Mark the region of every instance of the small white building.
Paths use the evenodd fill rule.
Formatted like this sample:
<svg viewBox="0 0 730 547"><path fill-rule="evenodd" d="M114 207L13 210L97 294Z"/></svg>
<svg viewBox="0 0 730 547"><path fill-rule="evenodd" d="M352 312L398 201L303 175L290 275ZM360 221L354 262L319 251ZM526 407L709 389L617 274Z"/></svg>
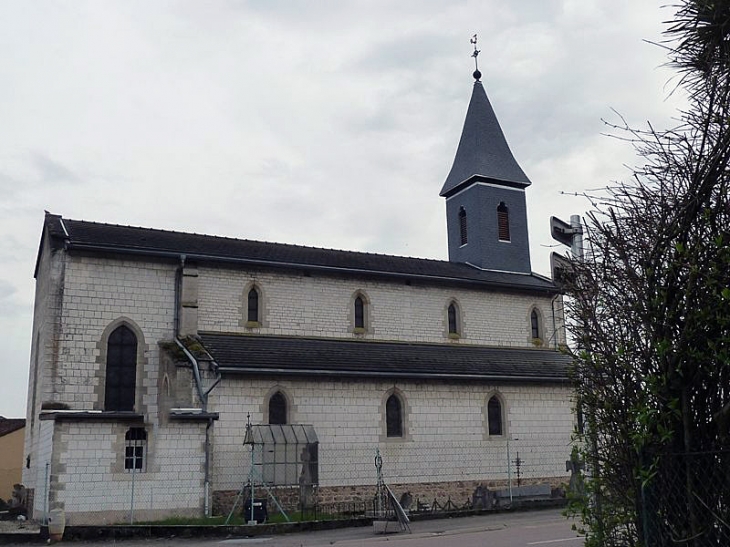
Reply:
<svg viewBox="0 0 730 547"><path fill-rule="evenodd" d="M449 262L333 250L96 223L46 214L38 256L23 479L31 495L34 516L62 507L72 524L125 522L133 510L136 520L152 520L169 515L198 515L225 512L246 480L251 455L243 444L247 424L271 424L287 435L303 424L319 444L264 450L270 464L256 467L270 482L291 485L303 480L320 503L372 498L375 483L374 450L381 452L387 481L415 498L465 501L477 485L505 484L509 446L521 453L523 479L554 484L565 481L573 424L572 392L567 379L568 360L558 349L565 343L561 295L551 280L530 272L525 193L530 181L513 158L479 79L476 80L453 168L441 192L447 203ZM298 488L292 486L282 500L295 505Z"/></svg>

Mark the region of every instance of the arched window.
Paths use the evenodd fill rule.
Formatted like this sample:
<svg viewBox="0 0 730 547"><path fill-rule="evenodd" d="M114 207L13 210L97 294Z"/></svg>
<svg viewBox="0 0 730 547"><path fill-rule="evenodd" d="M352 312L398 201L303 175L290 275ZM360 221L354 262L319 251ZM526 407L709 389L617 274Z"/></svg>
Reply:
<svg viewBox="0 0 730 547"><path fill-rule="evenodd" d="M268 410L269 416L269 424L278 425L283 425L288 423L287 416L287 402L285 396L279 391L278 391L272 395L269 400Z"/></svg>
<svg viewBox="0 0 730 547"><path fill-rule="evenodd" d="M467 225L467 215L465 209L461 207L458 214L459 218L460 236L460 244L463 245L467 244L468 240Z"/></svg>
<svg viewBox="0 0 730 547"><path fill-rule="evenodd" d="M260 322L259 303L259 293L256 287L252 287L248 294L248 308L247 321L252 322Z"/></svg>
<svg viewBox="0 0 730 547"><path fill-rule="evenodd" d="M510 241L509 215L507 207L504 202L500 202L499 206L497 208L498 232L498 236L500 241Z"/></svg>
<svg viewBox="0 0 730 547"><path fill-rule="evenodd" d="M126 472L144 472L146 469L147 434L144 428L135 427L128 430L125 435L125 449L124 468Z"/></svg>
<svg viewBox="0 0 730 547"><path fill-rule="evenodd" d="M448 334L459 334L458 315L458 310L456 304L452 301L449 306L447 311L448 321Z"/></svg>
<svg viewBox="0 0 730 547"><path fill-rule="evenodd" d="M503 423L502 406L498 397L495 395L489 399L487 406L488 430L490 436L498 436L503 434Z"/></svg>
<svg viewBox="0 0 730 547"><path fill-rule="evenodd" d="M104 408L108 411L133 411L135 402L137 355L137 339L134 333L126 325L121 325L114 330L108 338L106 360L106 374Z"/></svg>
<svg viewBox="0 0 730 547"><path fill-rule="evenodd" d="M541 339L540 319L537 311L533 309L530 315L531 335L533 339Z"/></svg>
<svg viewBox="0 0 730 547"><path fill-rule="evenodd" d="M354 302L354 327L357 329L365 329L365 304L362 296L357 296Z"/></svg>
<svg viewBox="0 0 730 547"><path fill-rule="evenodd" d="M386 403L386 437L403 437L403 418L402 405L400 399L394 394L389 396Z"/></svg>

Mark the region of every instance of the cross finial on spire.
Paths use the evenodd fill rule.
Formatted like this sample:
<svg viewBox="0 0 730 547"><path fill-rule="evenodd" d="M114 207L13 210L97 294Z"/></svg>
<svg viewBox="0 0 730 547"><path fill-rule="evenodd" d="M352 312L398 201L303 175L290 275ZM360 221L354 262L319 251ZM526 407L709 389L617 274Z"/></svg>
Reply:
<svg viewBox="0 0 730 547"><path fill-rule="evenodd" d="M481 77L481 73L478 68L478 56L480 52L477 48L477 34L474 34L470 40L470 43L474 45L474 50L471 56L475 59L475 70L473 76L477 82Z"/></svg>

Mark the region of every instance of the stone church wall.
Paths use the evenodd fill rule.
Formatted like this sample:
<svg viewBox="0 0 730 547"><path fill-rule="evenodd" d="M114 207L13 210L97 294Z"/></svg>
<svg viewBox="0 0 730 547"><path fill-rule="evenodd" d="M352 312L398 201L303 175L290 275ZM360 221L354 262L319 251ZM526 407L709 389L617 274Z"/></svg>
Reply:
<svg viewBox="0 0 730 547"><path fill-rule="evenodd" d="M542 346L551 347L565 343L562 325L557 324L558 336L553 336L553 317L562 317L559 298L554 304L550 297L423 285L416 283L335 277L314 273L307 275L284 273L258 272L206 267L198 269L199 305L199 330L297 336L340 338L364 337L369 339L423 342L480 344L508 347L533 347L529 318L532 307L537 307L544 329ZM263 320L260 328L247 328L244 320L248 291L253 284L263 293ZM367 301L367 333L354 335L351 323L353 294L361 290ZM453 298L461 310L461 338L457 341L449 338L445 311Z"/></svg>
<svg viewBox="0 0 730 547"><path fill-rule="evenodd" d="M314 424L319 438L319 494L323 501L366 498L375 481L374 454L378 447L383 457L386 482L403 485L415 495L448 492L456 497L476 483L507 480L507 436L525 461L524 480L560 480L569 455L572 424L570 391L567 387L499 385L468 383L327 380L318 381L227 377L211 394L209 410L221 414L213 427L211 491L238 491L246 479L248 456L242 443L248 413L253 423L265 423L266 395L280 388L290 401L290 423ZM56 330L46 325L49 341L40 345L39 360L54 361L54 371L39 368L44 383L35 404L73 410L103 410L106 335L121 320L133 326L139 342L136 411L143 415L150 440L150 469L135 478L137 520L152 520L173 513L201 514L203 502L204 425L169 423L160 417L161 364L158 343L174 336L175 263L66 255L63 261L62 298L50 306L58 316ZM498 345L508 347L533 347L528 314L535 305L546 329L544 345L552 347L552 300L542 297L378 281L198 267L198 329L276 335ZM28 444L33 460L23 474L35 496L35 510L43 508L46 484L50 485L49 509L62 506L72 522L122 522L130 516L131 475L119 467L127 423L38 422ZM394 390L404 399L405 435L401 440L385 437L384 401ZM486 422L486 402L496 392L504 402L506 433L499 437L488 437ZM244 320L247 289L254 282L261 292L262 326L248 328ZM357 290L367 299L367 333L353 334L350 307ZM448 338L445 309L453 298L461 309L461 339ZM44 476L45 462L50 464L49 481Z"/></svg>
<svg viewBox="0 0 730 547"><path fill-rule="evenodd" d="M148 435L146 450L145 471L133 474L124 468L125 434L129 427L140 427L144 424L97 422L56 422L54 429L52 420L41 422L54 432L53 453L49 449L43 453L49 464L49 494L48 509L64 509L68 524L129 524L131 511L135 521L156 520L169 516L183 516L198 517L203 514L204 500L204 448L205 424L189 423L171 424L163 428L147 427ZM36 514L42 510L42 497L36 500ZM42 496L44 492L42 487L38 490Z"/></svg>
<svg viewBox="0 0 730 547"><path fill-rule="evenodd" d="M90 410L103 408L105 333L114 322L126 321L137 327L143 337L138 343L143 345L138 362L139 371L137 385L138 400L136 407L138 412L156 414L158 376L158 340L172 338L174 317L174 265L147 261L119 260L73 256L69 260L66 270L63 312L63 334L59 350L63 381L57 382L58 400L72 409Z"/></svg>
<svg viewBox="0 0 730 547"><path fill-rule="evenodd" d="M477 484L503 484L508 478L508 457L507 438L510 438L510 460L520 453L522 480L557 483L568 480L564 462L570 457L572 426L571 393L569 387L549 386L482 385L470 383L335 381L310 382L283 380L230 379L216 391L211 406L222 415L214 427L213 491L236 491L246 480L250 458L249 448L242 445L248 413L253 423L264 423L264 396L275 388L283 391L292 404L290 423L313 424L319 439L319 482L321 500L348 501L365 497L377 481L374 460L376 448L381 451L385 481L401 485L415 496L433 496L444 502L450 496L460 496ZM386 438L383 414L386 396L395 388L405 402L405 438ZM485 409L488 398L497 392L504 402L506 435L489 437Z"/></svg>

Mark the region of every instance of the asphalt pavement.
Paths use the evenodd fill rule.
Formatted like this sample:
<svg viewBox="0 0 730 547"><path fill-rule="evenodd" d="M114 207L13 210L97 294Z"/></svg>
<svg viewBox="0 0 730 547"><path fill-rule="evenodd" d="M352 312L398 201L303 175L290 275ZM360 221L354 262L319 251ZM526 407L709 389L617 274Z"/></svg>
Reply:
<svg viewBox="0 0 730 547"><path fill-rule="evenodd" d="M218 538L212 539L199 538L193 539L171 538L166 539L93 541L73 542L75 546L110 545L125 547L228 547L243 546L280 547L374 547L387 545L393 547L583 547L584 541L571 527L573 523L564 517L557 508L537 511L491 514L475 516L414 522L410 524L411 532L401 531L397 523L390 523L387 534L375 534L372 527L363 527L270 536Z"/></svg>

